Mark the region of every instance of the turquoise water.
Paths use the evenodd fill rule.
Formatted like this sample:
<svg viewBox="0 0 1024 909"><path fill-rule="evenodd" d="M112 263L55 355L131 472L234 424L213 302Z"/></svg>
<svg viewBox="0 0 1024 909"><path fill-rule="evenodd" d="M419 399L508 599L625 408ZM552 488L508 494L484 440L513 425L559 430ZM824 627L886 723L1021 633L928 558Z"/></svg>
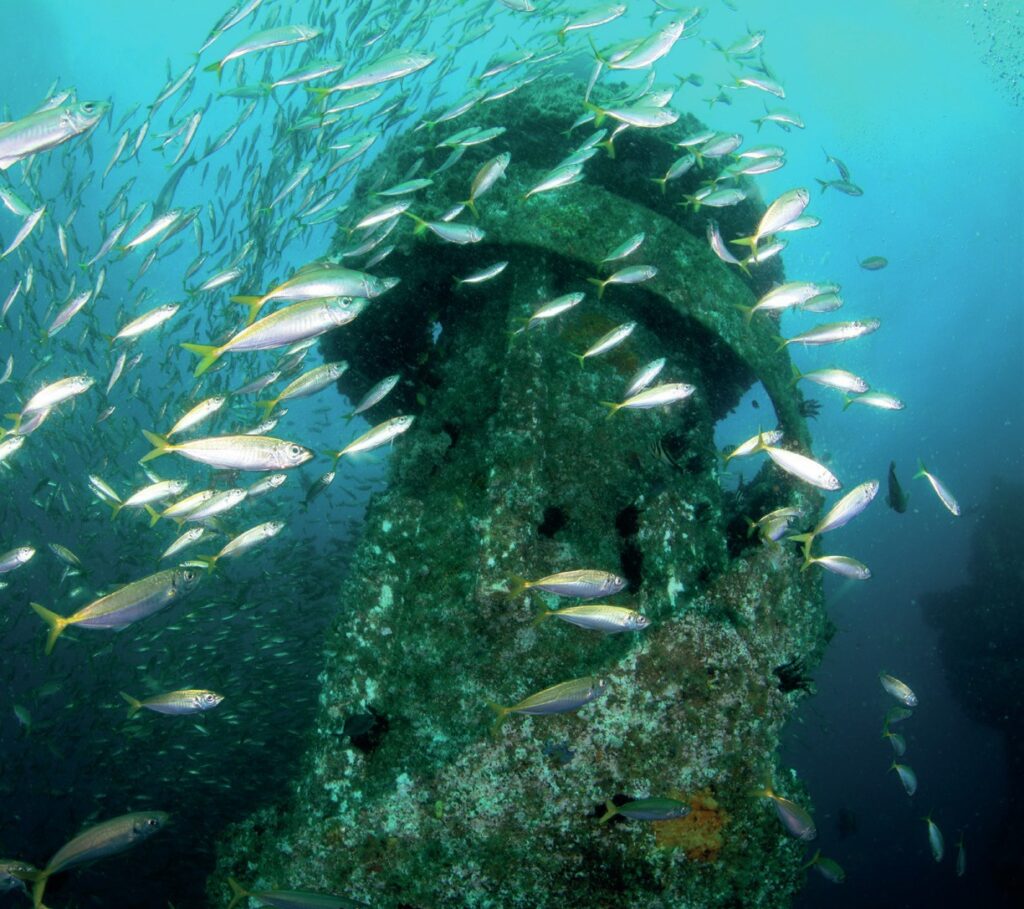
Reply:
<svg viewBox="0 0 1024 909"><path fill-rule="evenodd" d="M31 267L35 286L15 299L0 331L0 375L12 356L12 378L0 387L3 412L17 412L44 384L85 371L98 383L82 400L64 403L5 463L0 479L0 551L29 544L38 551L25 566L2 576L0 699L0 853L41 864L85 824L130 811L169 809L176 817L169 833L124 857L52 881L56 905L198 906L223 828L286 789L317 706L320 641L368 499L385 481L387 453L359 464L346 479L304 508L307 487L330 466L322 456L250 509L233 530L280 519L287 529L204 591L192 610L109 637L71 630L43 657L43 625L27 606L31 600L66 616L112 586L150 574L174 533L148 538L144 516L124 512L112 523L87 479L98 475L124 495L147 482L135 463L148 451L139 429L164 430L193 403L192 358L178 343L207 343L240 322L227 296L272 286L329 249L336 231L331 220L298 231L300 199L340 189L330 208L351 199L352 183L326 173L328 152L282 126L307 105L302 87L263 98L224 149L185 172L174 196L175 207L197 206L207 260L187 282L182 276L199 254L193 225L168 241L144 276L137 275L150 247L83 269L119 216L102 214L128 180L127 210L158 200L184 137L159 138L203 111L186 163L234 125L249 101L216 94L237 84L239 63L228 64L222 81L201 69L267 23L329 22L316 44L267 51L245 64L246 83L289 72L307 59L357 57L339 12L359 5L268 1L204 52L195 73L149 120L146 107L188 66L225 9L211 2L7 2L0 3L0 104L12 120L34 112L55 86L114 106L93 131L4 171L0 181L47 215L20 248L0 262L0 302ZM963 695L994 667L980 658L959 675L944 652L959 642L924 619L925 596L966 582L974 528L1006 517L988 494L996 477L1020 481L1024 414L1024 182L1021 178L1023 46L1021 14L1011 3L867 2L855 6L713 0L695 30L655 64L658 86L698 72L704 84L680 86L669 105L721 130L786 148L786 167L755 179L765 202L796 186L808 187L821 227L794 235L782 256L788 277L841 283L847 318L880 317L883 329L861 343L792 352L802 371L840 364L907 403L900 413L851 406L826 389L812 395L823 407L811 425L816 455L842 476L883 480L881 497L841 538L874 575L867 585L825 577L836 635L785 743L784 758L803 778L814 801L822 851L844 865L848 880L839 888L812 874L798 905L1014 905L1021 895L1019 753L1004 746L1019 723L1020 673L997 690L1007 703L980 722ZM439 57L429 68L385 85L380 106L401 97L408 114L394 120L386 139L465 94L482 63L498 51L545 46L568 4L536 0L533 14L493 3L364 4L381 17L380 50L410 45ZM876 682L882 668L911 680L923 703L905 732L921 791L910 802L889 772L890 748L878 737L887 703ZM341 448L376 421L338 422L351 405L329 390L290 403L279 433L317 452ZM127 724L118 691L152 695L174 679L229 695L209 716ZM724 90L732 103L707 103L741 67L714 50L756 30L765 30L764 58L788 94L784 102L752 89ZM137 314L172 300L183 304L172 322L131 349L144 359L103 395L118 350L104 338ZM591 32L601 48L659 28L669 14L652 0L631 0L628 14ZM312 176L269 217L255 219L246 203L276 160L274 191L301 160L313 160ZM771 404L757 386L716 430L722 447L757 433ZM95 281L105 266L106 289L51 340L39 336L68 297ZM227 266L248 240L256 240L237 286L189 299L182 293ZM964 513L955 520L912 472L919 457L954 491ZM846 162L863 196L820 191L814 178L837 178L822 149ZM903 516L884 507L884 477L892 459L912 500ZM264 370L234 358L205 389L237 388ZM752 126L765 103L799 112L804 130ZM934 865L920 817L931 811L948 842L944 865ZM566 42L573 73L590 73L589 42L580 34ZM957 879L951 858L959 830L969 847L969 874ZM25 219L0 208L0 236L6 249ZM1012 613L1020 604L1019 586L1000 600L968 606ZM780 327L786 337L811 326L807 315L785 314ZM241 404L217 430L259 421ZM129 147L104 181L101 177L125 129ZM481 22L494 27L465 48L460 35ZM69 546L83 566L63 562L46 544ZM197 491L208 473L192 464L184 473ZM858 265L873 254L889 259L880 272ZM359 122L332 134L334 142L368 129ZM67 225L68 262L61 253L57 225ZM145 210L126 239L159 212ZM128 155L148 121L137 159ZM28 904L14 891L0 905ZM639 86L646 71L623 75Z"/></svg>

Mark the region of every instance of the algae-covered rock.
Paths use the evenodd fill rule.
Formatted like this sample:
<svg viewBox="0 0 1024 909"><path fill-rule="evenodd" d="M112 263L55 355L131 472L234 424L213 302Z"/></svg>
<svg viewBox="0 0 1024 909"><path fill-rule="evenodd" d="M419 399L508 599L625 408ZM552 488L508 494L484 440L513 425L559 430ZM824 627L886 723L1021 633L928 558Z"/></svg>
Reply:
<svg viewBox="0 0 1024 909"><path fill-rule="evenodd" d="M750 306L782 266L750 282L715 258L704 237L704 222L675 204L697 177L664 195L650 177L664 171L689 123L658 131L630 130L586 167L583 182L523 201L525 190L584 138L562 134L577 114L582 87L538 83L478 113L475 126L505 125L507 133L440 174L412 210L430 219L466 197L471 178L485 158L507 149L513 158L506 177L477 202L484 241L459 248L399 227L396 250L376 270L402 282L324 346L352 364L344 389L355 398L386 374L400 371L404 381L373 413L373 423L404 412L418 417L391 455L389 486L368 509L364 534L343 584L320 678L321 708L292 792L230 832L210 888L216 902L227 902L227 875L261 885L339 892L384 907L667 907L784 906L800 880L801 849L785 837L769 804L751 794L772 770L779 733L801 691L774 671L785 664L815 665L830 633L817 576L800 570L798 554L748 538L742 518L792 503L814 512L818 499L771 467L739 492L725 492L713 428L755 381L762 381L790 445L809 443L785 353L779 353L770 319L746 326L738 305ZM535 591L510 596L516 577L534 578L575 567L618 572L629 584L613 602L632 605L653 621L643 633L603 636L537 615L556 600ZM494 733L489 702L510 705L545 687L585 675L606 680L607 694L575 714L510 718ZM601 401L617 401L637 368L660 356L668 360L660 381L690 382L698 391L683 404L607 417ZM364 175L355 197L402 179L421 156L428 174L445 159L438 132L418 131L396 141ZM655 264L659 274L642 285L607 287L600 299L589 279L610 273L597 263L624 238L642 229L647 240L629 262ZM607 800L673 797L691 804L690 816L670 822L598 821ZM522 320L547 300L581 289L586 301L549 324L518 333ZM626 344L581 366L574 358L612 327L630 321L638 325ZM761 210L751 202L725 213L729 235L749 233ZM453 279L500 260L510 264L498 278L454 290ZM775 775L776 788L807 805L799 786Z"/></svg>

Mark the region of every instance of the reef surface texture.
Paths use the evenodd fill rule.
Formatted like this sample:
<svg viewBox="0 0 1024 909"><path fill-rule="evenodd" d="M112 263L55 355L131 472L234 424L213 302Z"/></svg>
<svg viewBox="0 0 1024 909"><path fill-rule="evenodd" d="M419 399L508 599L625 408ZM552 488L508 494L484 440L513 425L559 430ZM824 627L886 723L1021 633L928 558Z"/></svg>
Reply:
<svg viewBox="0 0 1024 909"><path fill-rule="evenodd" d="M563 134L578 114L582 85L547 79L474 113L476 126L505 125L507 133L435 176L411 210L429 220L465 196L482 161L507 149L512 162L504 179L477 202L484 241L457 247L399 225L395 250L375 272L402 277L401 284L325 342L325 354L351 362L344 390L354 398L392 371L404 377L370 422L414 412L417 422L393 447L388 490L373 498L323 655L310 653L310 666L320 668L321 706L292 789L228 831L209 888L212 906L227 904L229 874L253 889L284 888L339 893L379 907L588 907L784 907L802 879L803 846L785 836L769 801L750 795L771 774L777 791L811 808L799 781L775 767L778 734L804 690L780 684L777 666L815 666L831 633L817 574L801 571L797 550L766 547L747 533L745 519L788 504L815 511L819 498L768 464L748 486L732 491L714 441L714 426L756 381L763 383L788 444L809 451L787 354L777 352L776 323L759 317L748 329L739 310L781 277L780 263L748 280L716 259L704 239L705 211L692 216L675 203L707 174L690 173L664 195L653 180L679 153L671 144L699 125L691 117L663 130L629 130L586 165L584 182L523 200L522 194L593 129ZM577 567L614 571L629 583L611 602L637 607L653 624L642 632L603 636L537 614L572 603L533 591L509 597L514 577L536 578ZM513 714L494 735L489 701L510 705L545 687L585 675L606 680L607 694L574 714L530 717ZM421 156L428 174L449 152L434 146L461 121L399 137L362 176L355 198L400 181ZM659 381L689 382L698 390L688 401L664 409L607 414L600 401L617 401L637 368L660 356L669 360ZM626 238L642 229L647 240L627 262L657 264L659 274L646 284L607 286L600 300L587 278L611 273L597 263ZM679 821L598 820L607 799L681 798L693 809ZM512 334L541 303L582 289L585 302L548 324ZM629 320L638 326L626 344L581 366L574 357L611 328ZM717 215L726 236L749 235L764 206L752 200ZM494 280L453 289L453 280L503 259L511 264Z"/></svg>

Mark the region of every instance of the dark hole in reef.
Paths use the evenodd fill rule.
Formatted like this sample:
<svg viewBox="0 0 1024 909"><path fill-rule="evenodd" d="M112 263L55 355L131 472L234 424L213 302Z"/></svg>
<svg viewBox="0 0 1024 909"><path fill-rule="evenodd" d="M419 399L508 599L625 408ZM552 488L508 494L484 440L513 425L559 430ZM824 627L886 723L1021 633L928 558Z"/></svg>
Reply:
<svg viewBox="0 0 1024 909"><path fill-rule="evenodd" d="M615 523L616 529L620 536L624 538L628 538L636 535L639 530L639 522L640 510L634 503L620 510L616 516Z"/></svg>
<svg viewBox="0 0 1024 909"><path fill-rule="evenodd" d="M643 554L639 547L631 540L624 544L620 554L620 561L622 573L628 584L629 591L635 593L641 588L643 577Z"/></svg>
<svg viewBox="0 0 1024 909"><path fill-rule="evenodd" d="M451 441L450 447L454 447L457 443L461 434L461 428L456 424L446 420L442 425L442 429L449 437Z"/></svg>
<svg viewBox="0 0 1024 909"><path fill-rule="evenodd" d="M557 506L549 506L544 510L542 522L538 525L537 530L539 534L548 538L553 538L557 532L565 527L568 522L568 515L565 510Z"/></svg>
<svg viewBox="0 0 1024 909"><path fill-rule="evenodd" d="M346 718L342 734L348 737L350 743L359 750L368 755L378 748L389 729L389 720L371 706L366 714L350 714Z"/></svg>
<svg viewBox="0 0 1024 909"><path fill-rule="evenodd" d="M710 503L706 501L702 501L697 504L694 511L695 520L703 522L703 521L707 521L711 513L711 507Z"/></svg>

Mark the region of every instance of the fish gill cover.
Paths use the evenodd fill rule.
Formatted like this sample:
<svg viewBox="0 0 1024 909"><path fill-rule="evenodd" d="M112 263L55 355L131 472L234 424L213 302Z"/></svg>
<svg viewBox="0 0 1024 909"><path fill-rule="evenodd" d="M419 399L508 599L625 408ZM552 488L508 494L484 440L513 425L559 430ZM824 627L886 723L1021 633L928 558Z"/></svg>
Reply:
<svg viewBox="0 0 1024 909"><path fill-rule="evenodd" d="M494 0L413 5L244 0L207 24L152 94L125 85L91 101L60 80L0 123L3 469L9 493L0 499L5 673L17 726L4 731L4 797L12 808L0 831L0 891L41 904L163 905L396 906L788 906L810 867L841 881L842 867L805 847L817 834L811 795L778 755L783 726L807 695L831 634L821 577L866 581L872 568L830 546L831 534L870 507L880 484L814 451L807 422L822 410L804 382L866 411L902 411L903 400L838 367L797 370L793 352L869 345L883 323L858 302L849 307L827 269L787 276L783 253L829 227L815 211L826 199L863 196L856 165L834 156L778 194L761 191L759 178L787 167L787 145L806 128L771 57L772 31L745 27L729 2L704 9L669 0L617 4ZM720 427L755 387L766 405L722 451ZM923 463L915 486L959 516L955 493ZM863 271L884 271L886 256L862 256ZM73 871L131 849L131 858ZM891 478L889 501L907 501Z"/></svg>

